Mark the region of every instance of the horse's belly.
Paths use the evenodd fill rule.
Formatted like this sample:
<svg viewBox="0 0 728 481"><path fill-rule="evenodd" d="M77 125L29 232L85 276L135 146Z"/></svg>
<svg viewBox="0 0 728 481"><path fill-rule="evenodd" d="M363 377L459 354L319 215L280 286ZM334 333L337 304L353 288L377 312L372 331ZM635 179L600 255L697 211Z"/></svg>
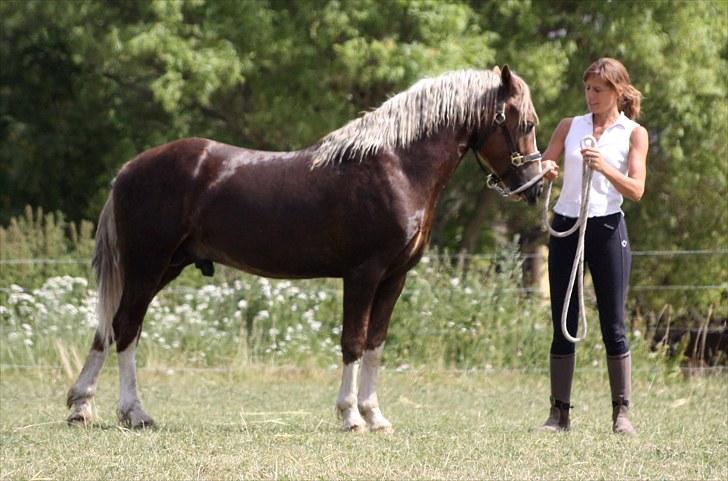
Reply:
<svg viewBox="0 0 728 481"><path fill-rule="evenodd" d="M276 229L270 229L266 232L256 229L252 232L244 230L226 229L226 233L209 234L190 243L190 250L195 257L230 266L253 274L277 278L342 277L343 264L336 248L319 243L313 244L296 238L296 236L282 234Z"/></svg>

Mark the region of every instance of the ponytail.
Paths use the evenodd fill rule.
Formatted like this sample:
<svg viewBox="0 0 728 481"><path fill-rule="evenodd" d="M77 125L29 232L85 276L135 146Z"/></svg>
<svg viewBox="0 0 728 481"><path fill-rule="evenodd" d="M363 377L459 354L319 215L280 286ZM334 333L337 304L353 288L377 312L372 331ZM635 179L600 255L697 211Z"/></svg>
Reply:
<svg viewBox="0 0 728 481"><path fill-rule="evenodd" d="M620 110L622 110L628 118L635 120L639 117L641 106L641 92L632 85L628 83L619 99L619 104Z"/></svg>

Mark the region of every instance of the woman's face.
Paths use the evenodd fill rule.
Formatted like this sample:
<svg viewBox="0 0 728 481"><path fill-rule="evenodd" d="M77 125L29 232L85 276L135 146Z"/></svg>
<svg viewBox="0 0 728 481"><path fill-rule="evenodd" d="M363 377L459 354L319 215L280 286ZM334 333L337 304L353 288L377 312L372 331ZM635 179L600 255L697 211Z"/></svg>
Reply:
<svg viewBox="0 0 728 481"><path fill-rule="evenodd" d="M618 103L619 95L607 81L593 75L589 75L584 83L586 103L590 112L594 114L606 114L618 108Z"/></svg>

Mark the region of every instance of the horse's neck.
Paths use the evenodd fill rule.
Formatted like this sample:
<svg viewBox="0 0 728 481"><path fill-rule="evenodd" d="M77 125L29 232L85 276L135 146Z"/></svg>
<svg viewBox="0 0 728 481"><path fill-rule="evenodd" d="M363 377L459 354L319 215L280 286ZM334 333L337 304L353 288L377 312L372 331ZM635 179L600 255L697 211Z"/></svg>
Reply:
<svg viewBox="0 0 728 481"><path fill-rule="evenodd" d="M444 128L439 131L428 136L416 142L409 148L404 150L401 156L403 169L412 182L420 186L420 188L437 196L448 181L464 155L468 150L470 133L466 129Z"/></svg>

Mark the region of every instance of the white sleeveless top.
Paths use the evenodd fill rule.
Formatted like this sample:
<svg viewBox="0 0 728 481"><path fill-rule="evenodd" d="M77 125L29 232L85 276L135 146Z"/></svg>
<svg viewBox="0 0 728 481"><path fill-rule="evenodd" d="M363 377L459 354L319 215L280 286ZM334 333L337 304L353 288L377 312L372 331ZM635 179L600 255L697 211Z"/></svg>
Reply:
<svg viewBox="0 0 728 481"><path fill-rule="evenodd" d="M582 160L580 142L586 135L593 135L592 113L573 118L565 140L564 153L564 177L563 186L558 200L553 210L560 215L574 218L578 217L581 203ZM621 113L614 124L607 128L599 139L596 147L601 153L606 162L626 175L628 171L627 158L630 147L630 137L633 130L638 124ZM588 217L603 216L621 212L623 197L616 189L601 173L594 171L592 177L588 213Z"/></svg>

